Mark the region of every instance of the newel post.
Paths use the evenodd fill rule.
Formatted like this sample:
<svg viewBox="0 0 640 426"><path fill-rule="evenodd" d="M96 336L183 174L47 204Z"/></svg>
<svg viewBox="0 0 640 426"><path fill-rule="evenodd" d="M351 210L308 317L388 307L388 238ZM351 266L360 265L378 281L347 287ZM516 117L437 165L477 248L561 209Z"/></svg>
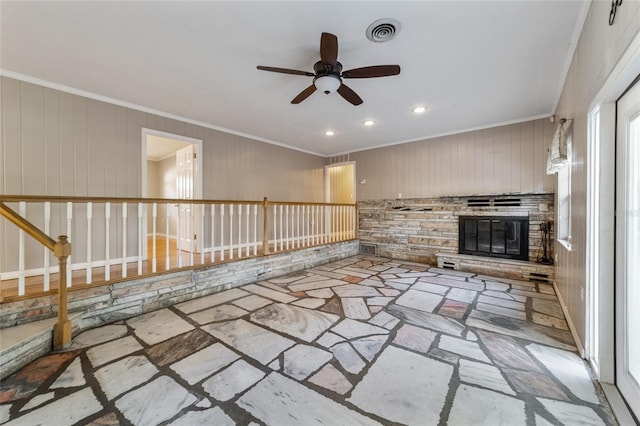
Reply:
<svg viewBox="0 0 640 426"><path fill-rule="evenodd" d="M71 343L71 324L68 318L67 309L67 259L71 254L71 245L68 241L68 237L64 235L60 235L55 245L53 251L59 262L58 306L58 322L54 325L53 336L53 342L54 350L59 350L64 348Z"/></svg>
<svg viewBox="0 0 640 426"><path fill-rule="evenodd" d="M264 197L263 202L263 255L269 254L268 239L268 205L269 205L267 197Z"/></svg>

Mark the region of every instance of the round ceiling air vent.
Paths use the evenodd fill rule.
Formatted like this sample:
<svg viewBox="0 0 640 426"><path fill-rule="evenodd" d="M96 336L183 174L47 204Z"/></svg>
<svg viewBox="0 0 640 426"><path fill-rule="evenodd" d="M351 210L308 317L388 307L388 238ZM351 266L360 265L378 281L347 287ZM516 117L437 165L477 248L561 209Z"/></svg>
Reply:
<svg viewBox="0 0 640 426"><path fill-rule="evenodd" d="M383 18L375 21L369 25L366 31L366 36L370 41L380 43L389 41L395 38L399 32L401 27L400 23L396 20L391 18Z"/></svg>

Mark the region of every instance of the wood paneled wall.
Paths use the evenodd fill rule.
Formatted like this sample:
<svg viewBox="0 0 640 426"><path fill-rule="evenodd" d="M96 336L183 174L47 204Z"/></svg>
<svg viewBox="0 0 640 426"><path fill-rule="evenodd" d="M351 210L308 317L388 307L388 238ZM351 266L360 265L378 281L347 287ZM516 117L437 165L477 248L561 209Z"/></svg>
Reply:
<svg viewBox="0 0 640 426"><path fill-rule="evenodd" d="M547 119L532 121L442 137L416 142L363 151L350 154L350 159L356 161L357 185L357 200L398 198L401 193L403 198L418 198L451 195L555 192L555 180L545 174L546 152L556 127ZM358 183L365 178L366 184Z"/></svg>
<svg viewBox="0 0 640 426"><path fill-rule="evenodd" d="M586 262L587 190L587 133L589 108L605 81L632 41L640 31L640 2L636 1L624 2L623 7L619 8L614 25L610 26L608 20L611 3L602 1L592 1L587 17L573 58L556 113L558 117L573 118L573 161L571 165L572 203L572 250L567 250L564 246L557 244L557 258L556 281L562 297L565 302L582 344L585 344L587 299L580 295L585 293L587 266Z"/></svg>

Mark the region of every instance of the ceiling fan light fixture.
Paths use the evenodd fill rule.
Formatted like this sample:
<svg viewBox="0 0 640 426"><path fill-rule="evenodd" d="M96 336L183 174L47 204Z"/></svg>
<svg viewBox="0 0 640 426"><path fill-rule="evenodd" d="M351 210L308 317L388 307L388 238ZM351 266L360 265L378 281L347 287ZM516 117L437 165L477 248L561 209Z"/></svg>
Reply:
<svg viewBox="0 0 640 426"><path fill-rule="evenodd" d="M315 79L314 84L317 89L326 94L334 92L340 87L341 83L340 79L338 77L329 75L324 75L326 76L321 76Z"/></svg>

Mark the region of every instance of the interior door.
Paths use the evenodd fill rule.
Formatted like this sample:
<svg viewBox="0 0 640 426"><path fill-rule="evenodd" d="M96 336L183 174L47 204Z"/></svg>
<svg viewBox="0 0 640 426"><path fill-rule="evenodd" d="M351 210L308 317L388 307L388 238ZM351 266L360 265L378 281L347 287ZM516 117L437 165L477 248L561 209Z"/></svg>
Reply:
<svg viewBox="0 0 640 426"><path fill-rule="evenodd" d="M194 199L194 171L195 155L194 145L190 145L181 149L176 152L176 194L178 199ZM178 246L179 250L191 251L192 243L196 228L195 224L192 217L191 203L182 203L178 205L179 213L178 218Z"/></svg>
<svg viewBox="0 0 640 426"><path fill-rule="evenodd" d="M616 279L615 285L616 299L616 385L637 418L640 418L640 83L636 82L634 86L622 97L618 100L617 107L616 174Z"/></svg>

